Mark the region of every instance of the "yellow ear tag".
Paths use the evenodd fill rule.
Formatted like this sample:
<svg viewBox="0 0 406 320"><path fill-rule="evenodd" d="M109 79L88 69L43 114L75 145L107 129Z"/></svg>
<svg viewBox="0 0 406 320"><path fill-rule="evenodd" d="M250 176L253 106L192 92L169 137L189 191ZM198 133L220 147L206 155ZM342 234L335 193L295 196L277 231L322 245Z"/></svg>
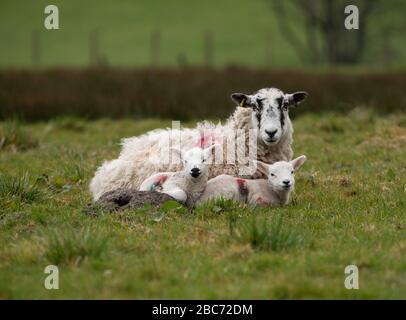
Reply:
<svg viewBox="0 0 406 320"><path fill-rule="evenodd" d="M240 107L244 107L245 101L247 99L243 99L240 103Z"/></svg>

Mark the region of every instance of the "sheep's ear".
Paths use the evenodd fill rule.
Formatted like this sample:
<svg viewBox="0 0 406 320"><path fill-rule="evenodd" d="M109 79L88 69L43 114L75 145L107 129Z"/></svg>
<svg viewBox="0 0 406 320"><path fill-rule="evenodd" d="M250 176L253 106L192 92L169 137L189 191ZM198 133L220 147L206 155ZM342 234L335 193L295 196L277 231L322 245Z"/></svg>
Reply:
<svg viewBox="0 0 406 320"><path fill-rule="evenodd" d="M299 91L291 94L285 94L284 99L284 106L296 106L305 100L308 95L308 93L303 91Z"/></svg>
<svg viewBox="0 0 406 320"><path fill-rule="evenodd" d="M267 176L268 176L269 172L269 164L267 164L261 161L255 160L253 160L254 163L258 170Z"/></svg>
<svg viewBox="0 0 406 320"><path fill-rule="evenodd" d="M253 100L251 96L249 95L244 94L240 93L234 93L232 94L231 95L231 99L241 107L252 107L253 105Z"/></svg>
<svg viewBox="0 0 406 320"><path fill-rule="evenodd" d="M289 162L292 164L292 165L295 171L301 167L305 162L307 158L305 155L302 155L297 158Z"/></svg>

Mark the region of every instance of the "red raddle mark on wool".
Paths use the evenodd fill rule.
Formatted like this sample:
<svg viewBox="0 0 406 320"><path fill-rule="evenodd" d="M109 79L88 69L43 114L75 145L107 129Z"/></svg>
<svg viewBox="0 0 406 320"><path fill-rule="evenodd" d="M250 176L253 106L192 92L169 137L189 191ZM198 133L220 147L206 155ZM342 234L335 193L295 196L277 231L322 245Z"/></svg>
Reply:
<svg viewBox="0 0 406 320"><path fill-rule="evenodd" d="M166 175L163 175L159 176L157 181L159 184L163 184L168 178L168 176Z"/></svg>
<svg viewBox="0 0 406 320"><path fill-rule="evenodd" d="M151 186L150 190L153 191L162 186L162 185L168 178L168 176L166 175L160 175L156 180Z"/></svg>
<svg viewBox="0 0 406 320"><path fill-rule="evenodd" d="M246 183L246 181L245 180L241 178L237 178L236 181L239 189L239 193L244 196L247 196L248 194L248 189Z"/></svg>
<svg viewBox="0 0 406 320"><path fill-rule="evenodd" d="M212 132L202 132L199 139L198 140L195 144L194 146L197 147L199 147L203 149L208 147L212 145L215 141L215 134Z"/></svg>

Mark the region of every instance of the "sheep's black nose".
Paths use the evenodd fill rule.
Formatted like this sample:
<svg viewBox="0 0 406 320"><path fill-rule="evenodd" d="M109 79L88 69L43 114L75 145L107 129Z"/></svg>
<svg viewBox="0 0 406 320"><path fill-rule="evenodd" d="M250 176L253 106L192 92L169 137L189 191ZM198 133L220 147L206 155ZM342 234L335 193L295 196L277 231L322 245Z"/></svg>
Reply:
<svg viewBox="0 0 406 320"><path fill-rule="evenodd" d="M193 177L197 177L199 176L201 172L199 168L192 168L191 170L191 174Z"/></svg>
<svg viewBox="0 0 406 320"><path fill-rule="evenodd" d="M283 180L283 183L285 186L289 186L290 184L290 180Z"/></svg>
<svg viewBox="0 0 406 320"><path fill-rule="evenodd" d="M271 138L273 138L277 132L279 130L275 129L273 130L265 130L266 134Z"/></svg>

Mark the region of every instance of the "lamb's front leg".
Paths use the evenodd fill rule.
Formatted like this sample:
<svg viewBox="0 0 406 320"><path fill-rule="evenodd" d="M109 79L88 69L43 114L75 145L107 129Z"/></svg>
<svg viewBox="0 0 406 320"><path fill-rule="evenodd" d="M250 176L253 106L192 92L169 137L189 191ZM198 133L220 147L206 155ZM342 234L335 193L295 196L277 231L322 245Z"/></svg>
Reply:
<svg viewBox="0 0 406 320"><path fill-rule="evenodd" d="M186 203L187 198L187 194L181 189L177 187L174 187L169 189L164 186L163 190L160 192L167 194L172 197L178 201L182 203Z"/></svg>
<svg viewBox="0 0 406 320"><path fill-rule="evenodd" d="M261 193L259 192L250 192L247 198L247 202L252 206L257 207L267 207L271 205L271 203L270 199Z"/></svg>
<svg viewBox="0 0 406 320"><path fill-rule="evenodd" d="M270 206L271 204L270 202L265 200L260 196L256 197L255 196L251 204L258 207L264 207L262 208Z"/></svg>

